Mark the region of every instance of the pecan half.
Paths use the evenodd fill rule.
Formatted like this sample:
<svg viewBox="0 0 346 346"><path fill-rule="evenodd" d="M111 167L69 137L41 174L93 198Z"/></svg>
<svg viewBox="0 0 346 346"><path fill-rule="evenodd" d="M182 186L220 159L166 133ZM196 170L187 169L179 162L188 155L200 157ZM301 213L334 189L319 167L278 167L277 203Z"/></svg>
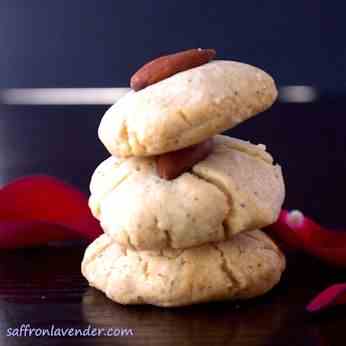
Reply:
<svg viewBox="0 0 346 346"><path fill-rule="evenodd" d="M195 164L204 159L212 152L213 148L213 141L210 137L210 139L195 145L179 150L163 154L156 157L156 167L158 175L162 178L168 180L174 179L183 173L191 169Z"/></svg>
<svg viewBox="0 0 346 346"><path fill-rule="evenodd" d="M137 91L171 76L175 74L207 63L215 57L216 53L215 49L202 49L192 49L160 57L151 61L140 68L131 78L130 85L133 90Z"/></svg>

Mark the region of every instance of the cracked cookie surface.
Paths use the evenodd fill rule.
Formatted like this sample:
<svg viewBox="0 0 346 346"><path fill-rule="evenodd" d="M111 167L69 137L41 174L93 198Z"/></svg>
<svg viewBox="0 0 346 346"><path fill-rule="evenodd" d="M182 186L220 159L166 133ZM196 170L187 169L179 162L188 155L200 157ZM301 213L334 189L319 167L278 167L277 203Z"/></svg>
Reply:
<svg viewBox="0 0 346 346"><path fill-rule="evenodd" d="M169 247L177 249L201 245L205 243L229 239L236 233L263 227L274 222L278 216L285 194L283 180L280 166L274 165L272 158L263 145L256 145L233 138L219 135L214 137L214 150L209 156L192 167L191 171L169 181L162 179L157 175L154 158L137 158L121 159L112 157L103 162L96 170L91 180L89 205L94 216L100 220L101 225L105 232L121 245L141 250L155 250Z"/></svg>
<svg viewBox="0 0 346 346"><path fill-rule="evenodd" d="M130 92L122 98L105 113L100 124L98 132L100 139L111 154L124 157L133 156L145 156L156 155L193 145L235 126L241 122L270 107L277 97L277 92L273 79L265 72L253 66L233 61L214 61L204 65L181 72L137 92Z"/></svg>
<svg viewBox="0 0 346 346"><path fill-rule="evenodd" d="M261 231L256 230L239 234L231 240L203 245L199 247L181 250L168 249L157 251L136 251L120 246L106 234L102 235L87 248L82 263L82 272L88 281L90 285L102 291L113 301L123 304L150 304L160 306L179 306L211 301L241 299L251 298L265 293L278 283L285 266L285 258L272 240Z"/></svg>

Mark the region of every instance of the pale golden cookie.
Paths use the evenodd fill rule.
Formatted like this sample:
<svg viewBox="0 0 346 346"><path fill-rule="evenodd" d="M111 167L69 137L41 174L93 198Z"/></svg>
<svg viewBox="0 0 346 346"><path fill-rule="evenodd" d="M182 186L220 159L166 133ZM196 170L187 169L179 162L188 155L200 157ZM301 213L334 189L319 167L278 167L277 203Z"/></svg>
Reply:
<svg viewBox="0 0 346 346"><path fill-rule="evenodd" d="M262 232L257 230L239 234L229 241L213 243L184 250L166 250L154 252L135 251L122 247L112 240L107 234L103 234L87 248L82 264L82 272L91 286L98 288L114 301L123 304L149 304L168 307L179 306L211 301L245 299L257 296L265 293L278 283L285 266L285 259L283 255L273 242Z"/></svg>
<svg viewBox="0 0 346 346"><path fill-rule="evenodd" d="M100 220L102 227L118 244L140 250L156 250L168 247L178 249L201 245L208 242L227 240L237 233L267 226L277 219L285 194L284 185L280 165L273 165L272 158L263 145L256 145L240 140L219 135L214 137L214 151L204 160L196 164L191 170L170 181L162 179L157 176L154 158L139 158L119 159L112 157L102 163L96 170L91 180L89 205L94 216Z"/></svg>
<svg viewBox="0 0 346 346"><path fill-rule="evenodd" d="M124 157L133 156L148 156L172 151L198 143L225 130L233 127L252 116L269 108L277 97L277 91L273 80L267 73L253 66L233 61L214 61L209 63L174 75L137 92L132 91L123 97L105 113L99 127L99 137L105 146L111 154Z"/></svg>

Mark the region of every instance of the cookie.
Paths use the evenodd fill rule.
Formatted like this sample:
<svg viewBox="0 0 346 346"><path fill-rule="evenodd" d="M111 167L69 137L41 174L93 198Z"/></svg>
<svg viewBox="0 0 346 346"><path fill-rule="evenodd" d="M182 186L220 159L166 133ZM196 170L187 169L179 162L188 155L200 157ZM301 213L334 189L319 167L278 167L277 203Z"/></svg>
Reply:
<svg viewBox="0 0 346 346"><path fill-rule="evenodd" d="M87 248L82 263L82 272L90 285L104 292L111 300L123 304L149 304L167 307L180 306L212 301L246 299L264 294L277 284L285 267L285 259L283 255L273 242L262 231L256 230L236 235L232 240L207 244L203 246L180 250L167 249L160 251L134 251L121 246L112 240L107 234L103 234Z"/></svg>
<svg viewBox="0 0 346 346"><path fill-rule="evenodd" d="M200 142L227 129L231 128L271 106L277 96L277 90L273 80L267 73L253 66L233 61L214 61L176 74L137 92L131 91L123 97L106 112L101 121L98 132L100 139L111 154L122 157L155 155L180 149Z"/></svg>
<svg viewBox="0 0 346 346"><path fill-rule="evenodd" d="M214 137L214 150L206 159L193 166L191 170L170 181L161 179L156 172L155 158L133 157L128 159L112 157L103 162L96 170L91 180L89 205L94 216L99 219L102 227L115 241L124 246L140 250L156 250L168 247L178 249L196 246L206 243L230 239L234 234L266 226L276 221L284 198L285 191L280 165L273 165L272 158L263 145L256 145L233 138L220 135Z"/></svg>

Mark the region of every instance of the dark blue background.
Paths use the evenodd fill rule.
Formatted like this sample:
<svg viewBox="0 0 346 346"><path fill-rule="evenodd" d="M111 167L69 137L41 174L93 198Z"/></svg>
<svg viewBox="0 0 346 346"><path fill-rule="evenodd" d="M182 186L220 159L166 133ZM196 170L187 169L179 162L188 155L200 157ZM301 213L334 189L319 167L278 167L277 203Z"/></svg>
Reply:
<svg viewBox="0 0 346 346"><path fill-rule="evenodd" d="M202 1L188 0L180 1L138 0L114 1L108 0L61 0L57 1L31 0L0 0L0 87L124 86L128 84L129 75L145 61L163 53L196 47L215 47L220 58L234 59L258 65L269 71L281 85L292 84L312 84L324 89L346 90L346 73L345 68L346 54L344 17L346 6L336 1L306 0L280 1L276 0L258 1Z"/></svg>

